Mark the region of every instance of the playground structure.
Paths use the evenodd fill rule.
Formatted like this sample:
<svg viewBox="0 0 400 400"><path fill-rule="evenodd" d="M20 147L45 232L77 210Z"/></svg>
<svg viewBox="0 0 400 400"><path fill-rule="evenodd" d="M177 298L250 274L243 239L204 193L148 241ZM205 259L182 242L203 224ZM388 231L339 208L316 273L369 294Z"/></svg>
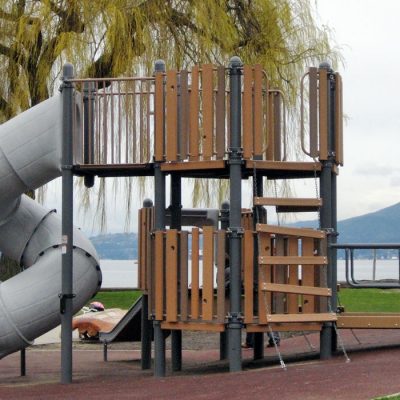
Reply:
<svg viewBox="0 0 400 400"><path fill-rule="evenodd" d="M72 358L71 329L72 311L78 309L96 290L99 268L92 268L96 274L89 285L79 279L75 253L80 253L79 246L86 250L85 256L96 266L94 253L73 241L80 234L72 228L73 175L83 176L87 187L93 186L95 177L150 176L154 178L154 206L148 202L139 212L139 283L144 295L129 313L136 317L141 306L142 369L151 368L151 340L154 334L154 374L163 377L166 371L165 334L171 330L172 368L179 371L182 366L182 330L219 331L221 340L221 358L228 358L231 372L241 370L241 338L243 329L255 334L254 358L263 358L263 333L275 331L321 331L320 358L329 358L336 345L335 322L345 317L336 313L337 300L336 257L336 180L339 166L343 165L342 88L341 77L326 64L308 70L302 81L301 129L296 140L303 156L292 161L287 153L286 121L283 93L272 88L267 76L260 66L243 66L239 58L234 57L227 68L208 64L181 71L166 70L163 61L156 62L154 76L137 78L75 79L71 65L67 64L63 69L62 100L56 111L50 105L59 101L52 99L29 111L32 118L47 112L25 143L41 138L37 148L57 149L52 169L45 163L38 168L38 177L33 183L20 176L25 185L18 195L28 188L37 187L62 173L63 185L62 237L52 245L41 247L34 255L57 247L62 256L62 276L56 278L62 285L48 298L57 306L59 293L62 328L62 383L72 381ZM182 182L184 178L228 179L230 190L229 203L224 203L219 213L207 215L203 210L182 210ZM319 195L311 199L264 197L264 179L312 179L319 183ZM277 212L319 212L320 229L275 226L268 223L264 206L276 206ZM242 180L250 178L253 183L253 209L242 209ZM24 113L1 127L5 132L20 130L28 114ZM166 196L167 175L169 176L171 199L168 207ZM55 146L43 132L57 132ZM33 152L30 158L46 160L46 156ZM27 340L7 352L25 347ZM42 328L31 333L40 335Z"/></svg>
<svg viewBox="0 0 400 400"><path fill-rule="evenodd" d="M288 160L284 99L281 92L274 90L261 66L243 66L235 56L228 67L208 65L196 66L189 71L166 70L163 61L156 62L154 76L141 78L76 79L66 76L64 82L74 86L83 93L78 109L82 110L84 123L79 130L72 122L70 152L73 159L71 173L83 176L88 187L92 186L95 176L154 176L154 206L140 209L139 281L142 291L142 368L151 368L151 339L154 329L154 374L163 377L166 370L165 333L171 331L172 355L172 370L181 370L182 330L205 330L221 333L221 357L228 358L231 372L241 370L241 338L243 328L255 334L254 358L263 358L263 334L272 330L285 331L321 331L321 358L330 358L335 339L336 303L335 251L328 246L336 241L336 176L343 159L341 77L326 65L309 69L302 82L302 92L309 92L302 99L302 121L299 141L305 160ZM213 178L229 180L230 192L229 205L225 203L225 216L219 224L183 229L182 182L184 178ZM309 178L320 182L320 197L309 199L290 199L263 197L265 176L268 180ZM276 205L278 212L320 212L321 229L304 229L271 225L267 223L263 205ZM246 211L241 208L242 179L253 179L254 208ZM166 175L170 177L170 205L166 200ZM73 121L78 117L76 112L67 118Z"/></svg>

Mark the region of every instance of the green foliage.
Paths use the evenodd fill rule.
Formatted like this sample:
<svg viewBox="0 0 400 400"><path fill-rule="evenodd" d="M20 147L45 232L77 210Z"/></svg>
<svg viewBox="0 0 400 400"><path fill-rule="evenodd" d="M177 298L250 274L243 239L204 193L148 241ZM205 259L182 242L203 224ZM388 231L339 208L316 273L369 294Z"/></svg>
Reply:
<svg viewBox="0 0 400 400"><path fill-rule="evenodd" d="M400 312L400 290L394 289L341 289L339 293L340 304L344 306L347 312Z"/></svg>
<svg viewBox="0 0 400 400"><path fill-rule="evenodd" d="M129 309L134 303L142 294L141 292L136 290L130 291L122 291L98 292L95 297L88 302L88 303L95 301L99 301L104 305L106 309L113 308Z"/></svg>

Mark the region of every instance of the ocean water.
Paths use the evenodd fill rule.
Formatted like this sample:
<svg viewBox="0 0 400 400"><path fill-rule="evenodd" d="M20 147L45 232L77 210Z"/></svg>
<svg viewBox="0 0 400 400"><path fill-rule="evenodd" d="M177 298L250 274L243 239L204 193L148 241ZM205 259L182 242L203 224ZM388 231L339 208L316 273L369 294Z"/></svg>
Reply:
<svg viewBox="0 0 400 400"><path fill-rule="evenodd" d="M101 260L100 265L103 275L103 288L137 288L138 284L138 267L137 260ZM399 279L399 260L377 260L376 265L376 279ZM357 280L368 280L372 279L373 269L373 260L354 260L355 268L354 278ZM344 260L338 260L338 281L345 281L345 264ZM200 285L201 283L201 269L200 267ZM189 283L190 281L190 273L189 275Z"/></svg>

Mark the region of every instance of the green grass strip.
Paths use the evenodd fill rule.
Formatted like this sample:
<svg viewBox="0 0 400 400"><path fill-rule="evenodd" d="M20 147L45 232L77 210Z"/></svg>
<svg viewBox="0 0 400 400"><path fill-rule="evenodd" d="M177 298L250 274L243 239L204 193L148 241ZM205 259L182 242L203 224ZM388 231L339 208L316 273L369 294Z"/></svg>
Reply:
<svg viewBox="0 0 400 400"><path fill-rule="evenodd" d="M129 309L134 303L142 294L140 290L134 290L130 291L109 291L100 292L92 299L88 303L95 301L98 301L102 303L106 309L112 308Z"/></svg>

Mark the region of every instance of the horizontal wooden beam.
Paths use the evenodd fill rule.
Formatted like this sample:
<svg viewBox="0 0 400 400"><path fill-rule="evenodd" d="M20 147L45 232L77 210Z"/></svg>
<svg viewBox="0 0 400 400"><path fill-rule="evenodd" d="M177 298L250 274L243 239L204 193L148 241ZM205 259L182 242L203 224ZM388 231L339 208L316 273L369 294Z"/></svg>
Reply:
<svg viewBox="0 0 400 400"><path fill-rule="evenodd" d="M322 206L322 199L318 198L286 198L264 197L254 197L254 205L275 206L299 206L318 207Z"/></svg>
<svg viewBox="0 0 400 400"><path fill-rule="evenodd" d="M178 322L174 323L168 322L161 322L161 329L177 330L200 331L204 331L221 332L225 331L225 324L221 323L213 323L191 322Z"/></svg>
<svg viewBox="0 0 400 400"><path fill-rule="evenodd" d="M274 323L266 325L246 324L246 332L269 332L269 327L271 327L274 331L283 332L310 331L319 331L323 328L321 323L299 323L281 324Z"/></svg>
<svg viewBox="0 0 400 400"><path fill-rule="evenodd" d="M400 314L374 314L376 313L369 314L367 313L358 315L354 314L347 315L347 312L342 314L338 314L337 319L337 327L344 329L400 329Z"/></svg>
<svg viewBox="0 0 400 400"><path fill-rule="evenodd" d="M327 257L323 256L259 256L258 260L260 265L327 265L328 261Z"/></svg>
<svg viewBox="0 0 400 400"><path fill-rule="evenodd" d="M265 291L285 293L302 294L308 295L321 296L329 297L333 294L330 288L325 288L309 286L302 286L285 284L269 283L264 283L262 286L262 290Z"/></svg>
<svg viewBox="0 0 400 400"><path fill-rule="evenodd" d="M187 171L196 170L217 169L221 169L225 168L225 160L208 160L206 161L197 161L181 162L177 162L161 163L161 171Z"/></svg>
<svg viewBox="0 0 400 400"><path fill-rule="evenodd" d="M287 236L292 236L300 238L303 237L321 239L325 238L326 235L324 231L312 229L313 228L298 228L284 227L272 225L264 224L256 224L256 231L260 233L266 233Z"/></svg>
<svg viewBox="0 0 400 400"><path fill-rule="evenodd" d="M317 162L301 162L279 161L252 160L246 160L246 168L252 169L257 168L255 169L271 170L269 171L278 170L283 170L290 171L294 170L299 171L306 171L317 172L321 171L321 163Z"/></svg>
<svg viewBox="0 0 400 400"><path fill-rule="evenodd" d="M305 313L301 314L267 314L267 321L270 323L289 323L294 322L292 323L303 322L321 322L336 321L337 317L335 313Z"/></svg>

